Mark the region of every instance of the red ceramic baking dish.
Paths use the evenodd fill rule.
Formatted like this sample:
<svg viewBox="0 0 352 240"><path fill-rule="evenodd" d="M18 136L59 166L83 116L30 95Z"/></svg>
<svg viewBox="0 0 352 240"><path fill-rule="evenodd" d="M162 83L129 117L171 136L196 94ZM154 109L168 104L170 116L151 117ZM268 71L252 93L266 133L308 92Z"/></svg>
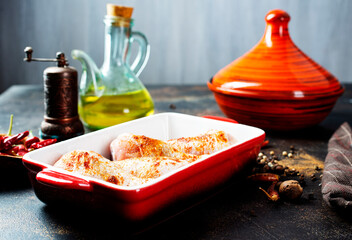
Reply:
<svg viewBox="0 0 352 240"><path fill-rule="evenodd" d="M171 204L212 189L228 180L254 160L259 152L265 137L264 131L257 128L223 120L206 118L174 113L162 113L107 128L55 144L24 155L23 162L28 170L32 185L38 198L45 203L54 204L66 202L97 209L105 209L127 220L133 221L146 219ZM206 158L182 167L162 176L151 182L135 187L123 187L97 179L76 174L54 167L54 163L64 154L73 150L92 150L110 159L109 143L120 134L126 132L164 140L197 135L212 129L225 131L230 134L236 139L236 143L225 149L210 155Z"/></svg>

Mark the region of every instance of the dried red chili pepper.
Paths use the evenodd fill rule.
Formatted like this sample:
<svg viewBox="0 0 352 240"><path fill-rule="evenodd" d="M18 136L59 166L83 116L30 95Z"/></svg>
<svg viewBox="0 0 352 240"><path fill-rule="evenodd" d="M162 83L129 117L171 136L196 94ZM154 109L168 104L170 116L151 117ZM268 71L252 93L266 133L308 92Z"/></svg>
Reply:
<svg viewBox="0 0 352 240"><path fill-rule="evenodd" d="M29 131L24 131L24 132L10 136L9 136L3 140L2 145L0 150L5 150L5 151L9 149L14 145L18 143L22 140L27 136L29 135Z"/></svg>
<svg viewBox="0 0 352 240"><path fill-rule="evenodd" d="M271 182L279 181L279 175L271 173L258 173L248 176L248 180L249 179L253 181L256 181Z"/></svg>
<svg viewBox="0 0 352 240"><path fill-rule="evenodd" d="M10 155L15 155L22 156L26 154L27 152L28 154L28 150L25 147L25 146L21 144L22 145L17 145L12 148L6 152Z"/></svg>
<svg viewBox="0 0 352 240"><path fill-rule="evenodd" d="M31 147L30 146L34 143L40 142L40 139L38 137L34 136L33 137L26 139L25 143L24 144L27 149Z"/></svg>
<svg viewBox="0 0 352 240"><path fill-rule="evenodd" d="M3 144L4 140L9 136L1 136L0 139L0 150L4 149L3 148Z"/></svg>
<svg viewBox="0 0 352 240"><path fill-rule="evenodd" d="M261 146L262 148L267 146L269 144L269 140L265 140L262 144Z"/></svg>
<svg viewBox="0 0 352 240"><path fill-rule="evenodd" d="M47 140L43 140L39 142L33 143L30 147L30 148L35 149L41 148L52 144L57 142L57 139L45 139Z"/></svg>
<svg viewBox="0 0 352 240"><path fill-rule="evenodd" d="M273 182L269 187L267 191L266 192L263 188L259 187L259 189L263 191L271 201L278 201L280 199L278 191L275 189L277 182Z"/></svg>

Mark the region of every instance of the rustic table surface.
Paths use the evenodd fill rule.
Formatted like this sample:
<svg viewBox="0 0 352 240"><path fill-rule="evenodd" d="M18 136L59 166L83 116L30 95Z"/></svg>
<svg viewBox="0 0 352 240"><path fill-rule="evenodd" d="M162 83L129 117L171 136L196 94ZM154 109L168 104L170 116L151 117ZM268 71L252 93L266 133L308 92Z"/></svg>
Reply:
<svg viewBox="0 0 352 240"><path fill-rule="evenodd" d="M0 179L0 239L120 239L124 238L139 239L352 239L352 215L347 213L339 213L329 208L322 200L320 181L321 171L315 170L316 181L306 175L303 195L298 202L281 201L274 203L269 201L256 185L241 177L236 178L218 189L179 203L147 221L128 225L107 213L94 212L86 209L64 209L54 206L48 206L37 199L26 177L15 180ZM332 134L344 121L352 125L352 86L348 85L344 94L339 100L332 112L320 125L300 131L290 132L266 132L269 145L263 151L267 153L272 150L279 153L290 148L291 145L305 153L311 164L322 166L327 152L327 143ZM14 115L13 133L30 130L37 136L44 111L42 86L30 85L20 85L12 87L0 95L0 132L7 132L10 115ZM156 112L177 112L200 116L207 115L223 116L208 88L204 86L149 86L148 88L155 102ZM6 166L0 165L2 174L7 171Z"/></svg>

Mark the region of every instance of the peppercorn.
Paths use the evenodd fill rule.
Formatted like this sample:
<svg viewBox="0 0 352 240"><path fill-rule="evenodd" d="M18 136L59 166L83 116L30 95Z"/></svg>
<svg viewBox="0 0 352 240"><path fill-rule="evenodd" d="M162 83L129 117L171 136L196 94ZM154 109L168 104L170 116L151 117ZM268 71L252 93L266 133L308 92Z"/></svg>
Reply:
<svg viewBox="0 0 352 240"><path fill-rule="evenodd" d="M254 210L250 210L250 216L254 217L258 216L256 215Z"/></svg>
<svg viewBox="0 0 352 240"><path fill-rule="evenodd" d="M174 110L175 108L176 110L176 105L175 104L171 104L170 103L169 108Z"/></svg>
<svg viewBox="0 0 352 240"><path fill-rule="evenodd" d="M284 171L284 169L282 165L276 165L274 170L276 170L274 171L278 174L282 174Z"/></svg>
<svg viewBox="0 0 352 240"><path fill-rule="evenodd" d="M259 163L263 165L264 165L266 161L263 159L261 159Z"/></svg>
<svg viewBox="0 0 352 240"><path fill-rule="evenodd" d="M293 154L290 152L290 154L289 152L287 156L290 158L293 158Z"/></svg>
<svg viewBox="0 0 352 240"><path fill-rule="evenodd" d="M287 151L283 151L282 154L283 156L287 156L288 155Z"/></svg>
<svg viewBox="0 0 352 240"><path fill-rule="evenodd" d="M269 151L271 152L268 154L273 155L276 153L274 151Z"/></svg>
<svg viewBox="0 0 352 240"><path fill-rule="evenodd" d="M305 182L304 174L300 174L299 179L300 180L298 180L301 185L304 186L305 186L306 183Z"/></svg>
<svg viewBox="0 0 352 240"><path fill-rule="evenodd" d="M266 164L263 168L263 172L268 172L270 169L271 168L267 165Z"/></svg>
<svg viewBox="0 0 352 240"><path fill-rule="evenodd" d="M315 174L312 174L310 177L312 181L316 181L317 180Z"/></svg>

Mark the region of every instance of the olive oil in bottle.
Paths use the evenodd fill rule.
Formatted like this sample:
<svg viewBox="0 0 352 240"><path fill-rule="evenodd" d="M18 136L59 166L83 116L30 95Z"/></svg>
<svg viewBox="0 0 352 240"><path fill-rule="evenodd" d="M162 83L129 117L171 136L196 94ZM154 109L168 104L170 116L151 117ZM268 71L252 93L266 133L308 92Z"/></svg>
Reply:
<svg viewBox="0 0 352 240"><path fill-rule="evenodd" d="M104 18L105 31L104 60L100 70L88 55L80 50L72 50L72 57L80 61L82 65L82 72L79 93L79 114L81 119L88 128L92 130L100 129L121 123L150 115L154 113L154 105L151 97L148 91L138 77L145 66L149 58L150 48L146 37L140 32L131 31L134 21L131 17L133 8L108 4L107 7L107 14ZM138 52L134 60L130 58L130 44L134 42L139 45Z"/></svg>
<svg viewBox="0 0 352 240"><path fill-rule="evenodd" d="M142 89L137 91L124 93L119 95L104 95L100 97L96 96L81 96L79 106L79 114L85 125L94 130L100 129L128 121L154 114L154 105L150 95L146 89Z"/></svg>

